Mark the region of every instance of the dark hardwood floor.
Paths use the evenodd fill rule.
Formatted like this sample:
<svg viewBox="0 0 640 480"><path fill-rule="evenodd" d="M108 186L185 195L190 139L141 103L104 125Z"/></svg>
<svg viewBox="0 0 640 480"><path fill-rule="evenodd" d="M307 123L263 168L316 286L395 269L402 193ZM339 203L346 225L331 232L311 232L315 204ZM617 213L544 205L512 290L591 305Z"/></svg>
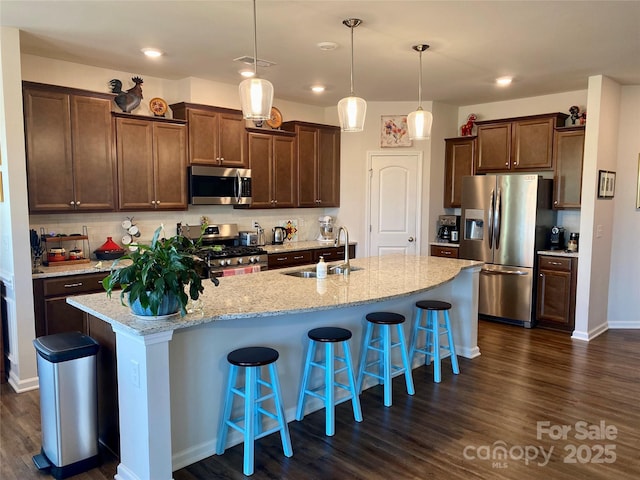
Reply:
<svg viewBox="0 0 640 480"><path fill-rule="evenodd" d="M337 407L336 436L324 436L324 411L309 415L301 422L294 421L289 424L294 453L290 459L283 457L279 435L275 434L257 441L254 479L532 479L611 479L628 480L640 478L640 330L609 330L589 343L571 340L568 334L538 329L528 329L481 321L479 329L479 345L483 356L473 360L460 359L461 375L453 376L448 359L444 363L442 384L433 384L430 366L413 370L416 396L407 396L402 377L394 379L393 407L385 408L382 403L382 388L376 387L365 391L361 397L364 422L354 422L349 402ZM30 460L40 447L40 423L37 391L17 395L5 384L1 388L0 411L0 479L11 480L49 478L38 473ZM242 446L235 446L221 456L213 456L174 473L174 480L242 479ZM74 477L78 480L103 480L113 477L117 463L112 460L103 462L102 467ZM565 439L549 436L560 431L563 425L570 427ZM538 434L538 422L548 422L547 427ZM501 457L491 456L502 451L507 453ZM543 459L541 447L549 458Z"/></svg>

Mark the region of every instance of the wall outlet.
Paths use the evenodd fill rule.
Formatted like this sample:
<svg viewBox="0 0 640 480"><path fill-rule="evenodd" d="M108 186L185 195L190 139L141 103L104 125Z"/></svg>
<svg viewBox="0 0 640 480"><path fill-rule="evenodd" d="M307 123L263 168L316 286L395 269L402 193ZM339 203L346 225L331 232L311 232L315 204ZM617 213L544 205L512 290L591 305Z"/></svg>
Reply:
<svg viewBox="0 0 640 480"><path fill-rule="evenodd" d="M603 226L601 225L597 225L596 230L596 236L597 238L601 238L603 233Z"/></svg>
<svg viewBox="0 0 640 480"><path fill-rule="evenodd" d="M130 370L131 378L131 383L132 383L134 387L139 388L140 386L140 373L139 364L136 360L131 360Z"/></svg>
<svg viewBox="0 0 640 480"><path fill-rule="evenodd" d="M256 219L252 220L252 222L253 228L257 228L259 227L259 223Z"/></svg>

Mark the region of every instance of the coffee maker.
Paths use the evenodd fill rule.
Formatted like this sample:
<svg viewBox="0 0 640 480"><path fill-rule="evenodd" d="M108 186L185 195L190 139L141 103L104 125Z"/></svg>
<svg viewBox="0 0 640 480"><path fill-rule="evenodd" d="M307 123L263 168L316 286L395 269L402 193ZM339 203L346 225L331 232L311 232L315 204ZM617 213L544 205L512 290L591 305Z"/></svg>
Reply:
<svg viewBox="0 0 640 480"><path fill-rule="evenodd" d="M460 220L460 216L456 215L440 215L438 219L437 240L438 242L449 243L459 243Z"/></svg>
<svg viewBox="0 0 640 480"><path fill-rule="evenodd" d="M565 248L565 237L564 239L565 232L565 228L558 226L553 226L551 230L550 237L550 250L561 250Z"/></svg>

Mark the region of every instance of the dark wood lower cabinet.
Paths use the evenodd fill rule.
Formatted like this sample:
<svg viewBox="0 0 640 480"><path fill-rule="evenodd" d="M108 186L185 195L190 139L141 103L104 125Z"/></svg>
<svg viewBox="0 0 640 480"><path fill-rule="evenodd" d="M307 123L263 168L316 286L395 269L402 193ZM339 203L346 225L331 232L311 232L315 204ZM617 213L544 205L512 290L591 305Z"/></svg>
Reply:
<svg viewBox="0 0 640 480"><path fill-rule="evenodd" d="M97 357L98 426L99 442L119 458L119 420L116 345L115 335L109 323L88 314L87 326L88 324L87 334L98 342L100 346Z"/></svg>
<svg viewBox="0 0 640 480"><path fill-rule="evenodd" d="M284 268L294 266L316 264L319 260L320 256L323 256L324 260L328 262L338 261L344 259L344 246L336 247L331 246L326 248L294 251L285 253L276 253L268 255L268 268L273 269ZM356 254L356 245L349 245L349 258L355 258Z"/></svg>
<svg viewBox="0 0 640 480"><path fill-rule="evenodd" d="M430 249L431 253L431 256L435 256L449 258L459 258L459 247L451 247L447 246L431 245Z"/></svg>
<svg viewBox="0 0 640 480"><path fill-rule="evenodd" d="M573 331L575 324L575 303L577 276L577 258L549 256L540 255L539 258L537 284L536 319L538 326L556 330Z"/></svg>
<svg viewBox="0 0 640 480"><path fill-rule="evenodd" d="M109 324L66 303L66 297L103 291L101 281L108 274L104 273L73 275L33 280L36 330L36 337L68 332L79 331L92 337L101 345L97 355L98 413L98 431L100 443L114 454L119 457L119 436L115 334Z"/></svg>

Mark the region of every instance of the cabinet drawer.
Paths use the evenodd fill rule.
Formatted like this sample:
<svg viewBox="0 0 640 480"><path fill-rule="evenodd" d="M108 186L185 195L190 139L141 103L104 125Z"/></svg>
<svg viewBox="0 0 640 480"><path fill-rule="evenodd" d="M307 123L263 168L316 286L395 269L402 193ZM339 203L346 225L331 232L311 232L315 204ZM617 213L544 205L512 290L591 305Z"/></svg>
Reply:
<svg viewBox="0 0 640 480"><path fill-rule="evenodd" d="M571 257L542 256L540 255L539 262L539 269L542 269L564 271L571 272Z"/></svg>
<svg viewBox="0 0 640 480"><path fill-rule="evenodd" d="M46 279L43 281L44 295L46 297L61 295L67 296L88 293L98 292L103 290L101 283L102 279L106 277L109 273L98 273L94 274L80 275L60 277L52 279Z"/></svg>
<svg viewBox="0 0 640 480"><path fill-rule="evenodd" d="M452 258L459 258L459 248L455 247L440 246L432 245L431 248L431 256L445 257Z"/></svg>
<svg viewBox="0 0 640 480"><path fill-rule="evenodd" d="M298 265L309 264L313 263L312 256L312 252L308 250L309 251L300 251L288 253L274 254L268 255L268 267L271 269Z"/></svg>

